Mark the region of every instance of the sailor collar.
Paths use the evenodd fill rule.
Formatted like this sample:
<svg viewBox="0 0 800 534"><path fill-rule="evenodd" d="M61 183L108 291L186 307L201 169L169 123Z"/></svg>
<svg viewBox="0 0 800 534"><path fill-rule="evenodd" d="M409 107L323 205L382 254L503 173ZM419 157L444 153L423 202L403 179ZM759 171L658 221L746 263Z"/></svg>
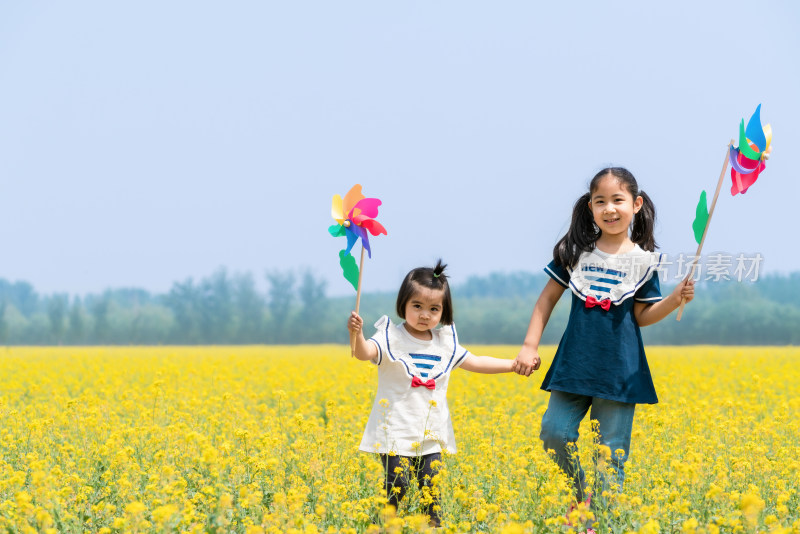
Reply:
<svg viewBox="0 0 800 534"><path fill-rule="evenodd" d="M634 296L637 290L650 280L662 262L663 254L645 251L636 244L631 251L620 254L610 254L596 249L582 253L576 266L566 269L570 276L569 287L574 294L585 301L590 297L599 301L610 299L612 304L617 305Z"/></svg>

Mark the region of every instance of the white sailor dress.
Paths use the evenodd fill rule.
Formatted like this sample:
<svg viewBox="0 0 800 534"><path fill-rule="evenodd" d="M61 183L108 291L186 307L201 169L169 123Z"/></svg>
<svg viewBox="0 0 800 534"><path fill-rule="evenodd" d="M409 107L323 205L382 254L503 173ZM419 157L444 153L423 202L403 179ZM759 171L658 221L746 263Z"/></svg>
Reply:
<svg viewBox="0 0 800 534"><path fill-rule="evenodd" d="M404 456L420 456L445 450L450 453L456 452L456 444L446 396L450 373L462 364L470 353L459 345L455 325L448 325L432 330L433 340L420 340L410 335L402 324L396 325L386 315L374 324L378 332L368 340L378 346L378 355L372 362L378 366L378 389L359 449L363 451L379 453L392 453Z"/></svg>
<svg viewBox="0 0 800 534"><path fill-rule="evenodd" d="M544 269L557 283L572 291L572 304L567 327L560 342L554 359L544 378L541 388L548 391L554 390L629 403L657 403L658 401L645 353L640 329L633 312L634 302L656 302L662 299L657 270L662 261L663 254L645 251L637 245L632 251L622 254L608 254L596 249L582 254L577 264L571 269L552 262Z"/></svg>

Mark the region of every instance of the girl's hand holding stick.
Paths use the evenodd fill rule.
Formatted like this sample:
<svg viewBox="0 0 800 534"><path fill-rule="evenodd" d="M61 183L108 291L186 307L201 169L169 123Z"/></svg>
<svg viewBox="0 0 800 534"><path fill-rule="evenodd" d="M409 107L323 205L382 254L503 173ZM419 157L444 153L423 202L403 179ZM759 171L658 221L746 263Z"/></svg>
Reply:
<svg viewBox="0 0 800 534"><path fill-rule="evenodd" d="M352 311L348 321L348 330L350 331L351 345L351 355L357 359L363 361L368 361L374 359L378 354L377 347L373 344L366 341L363 334L363 319L356 311Z"/></svg>

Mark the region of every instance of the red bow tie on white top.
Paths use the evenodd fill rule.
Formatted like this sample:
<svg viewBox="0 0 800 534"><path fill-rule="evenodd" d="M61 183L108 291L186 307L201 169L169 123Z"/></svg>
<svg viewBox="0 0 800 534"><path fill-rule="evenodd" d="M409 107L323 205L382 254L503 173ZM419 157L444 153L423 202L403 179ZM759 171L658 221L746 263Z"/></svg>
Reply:
<svg viewBox="0 0 800 534"><path fill-rule="evenodd" d="M432 378L427 381L423 381L418 377L413 377L411 383L411 387L418 387L423 386L431 390L435 390L435 380Z"/></svg>
<svg viewBox="0 0 800 534"><path fill-rule="evenodd" d="M585 305L586 308L591 308L598 305L605 311L609 311L611 304L611 300L607 298L605 299L599 300L594 297L590 295L586 298Z"/></svg>

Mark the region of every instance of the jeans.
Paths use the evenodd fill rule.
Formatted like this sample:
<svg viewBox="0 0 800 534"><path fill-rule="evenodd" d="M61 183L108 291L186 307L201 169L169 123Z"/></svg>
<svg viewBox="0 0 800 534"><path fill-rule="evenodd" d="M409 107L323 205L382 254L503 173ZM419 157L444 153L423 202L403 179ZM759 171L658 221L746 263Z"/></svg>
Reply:
<svg viewBox="0 0 800 534"><path fill-rule="evenodd" d="M540 437L546 451L555 451L554 460L573 482L577 501L582 501L586 499L585 475L578 458L575 444L579 436L579 425L591 406L591 419L599 422L599 444L607 446L612 454L608 460L611 472L610 481L604 469L598 469L597 480L599 487L595 494L599 497L604 490L614 489L621 492L624 481L624 466L629 454L635 404L613 401L605 399L562 392L552 390L547 409L543 417ZM595 464L599 459L595 455ZM616 454L620 449L623 454Z"/></svg>
<svg viewBox="0 0 800 534"><path fill-rule="evenodd" d="M438 495L433 492L431 478L438 473L438 468L434 468L431 464L442 460L439 452L415 457L409 457L394 455L380 454L380 458L385 470L385 488L389 504L399 510L399 503L405 495L410 484L410 478L415 477L420 491L425 487L431 488L432 503L422 506L423 512L430 517L430 526L440 527L440 521L438 509L439 503ZM407 462L401 462L404 458Z"/></svg>

